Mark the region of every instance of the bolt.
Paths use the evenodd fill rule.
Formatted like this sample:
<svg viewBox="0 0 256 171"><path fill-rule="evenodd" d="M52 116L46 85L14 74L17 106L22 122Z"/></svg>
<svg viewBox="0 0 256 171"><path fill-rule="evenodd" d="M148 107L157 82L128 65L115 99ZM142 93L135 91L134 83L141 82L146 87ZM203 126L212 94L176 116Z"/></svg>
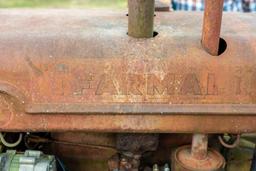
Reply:
<svg viewBox="0 0 256 171"><path fill-rule="evenodd" d="M127 159L123 158L122 157L120 164L120 165L125 167L125 165L126 167L128 163Z"/></svg>
<svg viewBox="0 0 256 171"><path fill-rule="evenodd" d="M120 170L128 170L132 168L132 164L130 163L129 163L128 159L124 158L122 158L120 162Z"/></svg>
<svg viewBox="0 0 256 171"><path fill-rule="evenodd" d="M159 168L157 164L153 165L153 171L159 171Z"/></svg>
<svg viewBox="0 0 256 171"><path fill-rule="evenodd" d="M169 165L167 164L165 164L164 167L164 171L170 171Z"/></svg>

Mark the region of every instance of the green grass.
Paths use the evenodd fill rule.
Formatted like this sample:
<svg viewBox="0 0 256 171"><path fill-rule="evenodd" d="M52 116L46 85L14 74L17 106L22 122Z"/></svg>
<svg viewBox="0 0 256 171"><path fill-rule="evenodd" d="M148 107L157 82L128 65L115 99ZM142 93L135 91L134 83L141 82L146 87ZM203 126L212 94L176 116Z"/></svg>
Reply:
<svg viewBox="0 0 256 171"><path fill-rule="evenodd" d="M0 8L113 8L120 9L118 8L124 9L127 5L127 0L0 0Z"/></svg>

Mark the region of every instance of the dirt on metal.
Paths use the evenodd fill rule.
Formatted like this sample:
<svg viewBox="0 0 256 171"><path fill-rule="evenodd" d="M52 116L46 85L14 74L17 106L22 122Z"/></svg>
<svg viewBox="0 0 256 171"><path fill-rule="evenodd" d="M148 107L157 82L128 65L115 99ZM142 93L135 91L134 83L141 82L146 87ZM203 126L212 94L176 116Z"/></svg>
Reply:
<svg viewBox="0 0 256 171"><path fill-rule="evenodd" d="M0 25L0 85L2 110L6 112L0 112L1 131L65 131L126 132L161 133L167 132L186 133L200 132L205 133L216 133L225 132L232 133L255 132L256 128L256 45L255 20L256 14L224 14L223 21L222 34L227 44L227 49L221 56L213 57L204 50L201 45L201 36L203 21L203 13L156 13L155 22L155 30L159 33L156 37L148 39L136 39L127 35L128 19L124 12L73 10L0 10ZM236 27L239 21L240 26Z"/></svg>

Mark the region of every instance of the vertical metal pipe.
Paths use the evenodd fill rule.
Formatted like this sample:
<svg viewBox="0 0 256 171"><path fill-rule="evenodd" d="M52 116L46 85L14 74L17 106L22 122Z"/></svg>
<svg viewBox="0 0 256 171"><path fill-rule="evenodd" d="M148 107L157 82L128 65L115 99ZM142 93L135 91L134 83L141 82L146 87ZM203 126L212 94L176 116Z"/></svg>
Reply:
<svg viewBox="0 0 256 171"><path fill-rule="evenodd" d="M154 14L155 4L155 0L128 0L129 12L128 31L128 35L137 38L149 38L153 37L153 32L154 32L153 28L154 22Z"/></svg>
<svg viewBox="0 0 256 171"><path fill-rule="evenodd" d="M217 56L219 52L220 33L221 31L222 16L223 6L224 0L205 0L205 8L203 25L202 44L205 50L212 55Z"/></svg>
<svg viewBox="0 0 256 171"><path fill-rule="evenodd" d="M191 153L192 157L198 160L202 160L206 158L207 157L208 147L208 135L206 134L195 134L193 135L192 146Z"/></svg>

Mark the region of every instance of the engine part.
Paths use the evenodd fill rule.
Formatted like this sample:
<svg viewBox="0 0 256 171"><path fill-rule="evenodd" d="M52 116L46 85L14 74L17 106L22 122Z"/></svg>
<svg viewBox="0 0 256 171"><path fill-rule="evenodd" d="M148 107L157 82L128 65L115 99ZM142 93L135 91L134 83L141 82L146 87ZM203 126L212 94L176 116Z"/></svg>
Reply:
<svg viewBox="0 0 256 171"><path fill-rule="evenodd" d="M163 171L170 171L169 165L167 164L165 164L164 167Z"/></svg>
<svg viewBox="0 0 256 171"><path fill-rule="evenodd" d="M254 31L256 26L255 19L255 14L229 14L224 16L225 26L222 31L225 38L220 40L223 0L206 0L206 10L204 15L203 32L201 37L201 13L194 14L159 14L155 17L156 27L160 34L154 37L154 0L129 0L128 31L127 36L127 17L120 13L109 12L67 11L31 11L27 10L1 11L0 16L1 25L0 30L0 79L0 102L1 108L0 117L1 131L70 131L160 133L170 132L179 133L203 133L194 135L192 147L180 147L175 154L175 171L184 170L215 170L220 168L224 163L223 157L217 152L208 148L207 133L233 133L254 132L256 128L256 96L255 45L256 35ZM129 148L120 151L119 167L124 170L131 169L138 170L142 152ZM42 142L46 140L29 137ZM242 27L236 27L238 22ZM149 39L134 39L136 38L151 38Z"/></svg>
<svg viewBox="0 0 256 171"><path fill-rule="evenodd" d="M155 134L118 134L117 137L117 142L116 144L118 151L123 152L130 152L134 154L142 154L148 151L154 151L157 149L159 142L159 135Z"/></svg>
<svg viewBox="0 0 256 171"><path fill-rule="evenodd" d="M120 162L120 167L119 167L121 171L138 171L140 166L140 161L142 156L145 152L154 151L157 149L159 142L159 135L155 134L118 134L117 137L117 143L116 147L120 154L121 154L119 164Z"/></svg>
<svg viewBox="0 0 256 171"><path fill-rule="evenodd" d="M25 151L24 155L13 150L11 150L0 155L0 170L3 171L57 171L56 168L56 163L55 158L54 156L46 155L39 151L29 151L31 150Z"/></svg>
<svg viewBox="0 0 256 171"><path fill-rule="evenodd" d="M255 72L255 38L256 33L249 30L255 30L255 14L224 14L222 33L228 45L227 50L219 57L214 57L208 54L202 49L200 40L201 34L202 13L157 13L155 25L160 35L150 39L135 39L127 35L127 17L121 13L73 10L72 12L64 10L60 11L50 10L46 12L26 10L3 10L0 14L1 25L0 40L1 59L0 70L1 81L0 85L2 110L0 120L2 131L91 131L104 132L191 133L198 131L208 133L235 133L252 132L256 131L255 106L256 89ZM235 27L238 19L242 27ZM42 17L44 24L36 25L30 23L42 23ZM68 23L73 23L71 27Z"/></svg>
<svg viewBox="0 0 256 171"><path fill-rule="evenodd" d="M14 143L10 143L5 140L3 133L0 133L0 142L5 146L11 148L18 146L21 142L23 137L22 133L19 134L19 136L18 140Z"/></svg>
<svg viewBox="0 0 256 171"><path fill-rule="evenodd" d="M0 77L1 103L0 121L2 131L20 131L24 132L37 131L77 131L112 132L177 133L193 133L198 131L206 133L233 133L254 132L256 128L255 101L256 97L255 64L255 47L256 33L249 30L256 30L255 14L224 14L222 33L228 45L227 50L219 57L214 57L205 52L200 43L201 31L202 13L157 13L155 27L159 35L150 39L135 39L127 35L127 17L123 13L113 12L103 12L80 10L60 10L39 11L29 10L1 10L0 17L1 24L0 31ZM242 27L236 27L238 19Z"/></svg>
<svg viewBox="0 0 256 171"><path fill-rule="evenodd" d="M225 140L223 136L218 136L219 141L224 147L229 148L233 148L237 147L240 143L240 140L241 136L240 135L236 135L235 138L235 139L232 144L227 144L229 143L225 142ZM234 139L233 137L235 136L230 137Z"/></svg>
<svg viewBox="0 0 256 171"><path fill-rule="evenodd" d="M225 159L223 157L220 153L213 149L208 149L208 139L207 135L203 134L195 134L193 137L192 146L186 146L178 148L175 152L174 157L172 160L173 162L173 170L176 171L217 171L223 168L224 168L225 163Z"/></svg>
<svg viewBox="0 0 256 171"><path fill-rule="evenodd" d="M158 165L156 164L154 165L153 166L153 171L160 171Z"/></svg>

